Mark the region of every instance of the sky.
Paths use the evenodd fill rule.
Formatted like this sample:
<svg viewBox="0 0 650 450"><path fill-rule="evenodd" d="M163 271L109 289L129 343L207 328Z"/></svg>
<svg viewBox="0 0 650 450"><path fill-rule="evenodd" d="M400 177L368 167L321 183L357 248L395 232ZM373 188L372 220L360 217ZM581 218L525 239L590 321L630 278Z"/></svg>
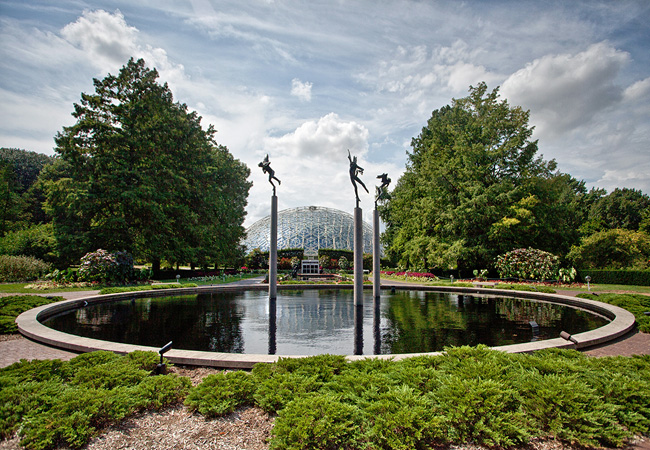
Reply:
<svg viewBox="0 0 650 450"><path fill-rule="evenodd" d="M94 93L93 81L119 72L131 57L144 59L148 67L158 69L161 83L168 83L175 99L200 115L205 129L211 124L217 129L216 140L252 170L245 227L269 214L272 188L258 164L267 154L281 184L277 189L279 209L316 205L352 212L356 201L349 177L348 149L365 171L360 177L371 193L359 192L365 219L371 223L376 176L387 172L394 184L404 172L411 140L419 135L433 111L468 95L470 87L486 81L489 91L499 87L500 98L528 110L541 157L557 160L559 170L585 182L588 188L634 188L650 194L650 2L646 0L483 1L391 0L112 0L44 0L14 1L0 0L0 146L54 155L54 135L75 121L71 114L82 93Z"/></svg>

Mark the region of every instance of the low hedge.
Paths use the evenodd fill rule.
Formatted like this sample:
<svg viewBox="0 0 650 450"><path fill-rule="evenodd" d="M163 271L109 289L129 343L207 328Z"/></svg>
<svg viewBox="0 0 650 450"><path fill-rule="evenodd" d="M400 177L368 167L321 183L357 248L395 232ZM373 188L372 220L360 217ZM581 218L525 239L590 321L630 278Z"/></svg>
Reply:
<svg viewBox="0 0 650 450"><path fill-rule="evenodd" d="M64 297L45 297L33 295L18 295L10 296L0 297L0 334L15 334L18 330L15 321L16 317L27 310L43 305L64 300Z"/></svg>
<svg viewBox="0 0 650 450"><path fill-rule="evenodd" d="M611 293L601 294L581 293L576 297L599 301L621 307L634 314L639 330L642 332L650 333L650 316L644 314L650 311L650 296L639 294L617 294Z"/></svg>
<svg viewBox="0 0 650 450"><path fill-rule="evenodd" d="M447 348L443 355L414 357L398 361L370 359L347 362L343 356L327 355L298 359L282 358L275 364L258 364L249 372L238 371L208 378L188 396L185 405L209 418L221 416L243 405L255 405L272 414L277 413L269 445L271 450L334 449L421 449L468 443L500 448L525 447L535 440L548 438L583 447L623 446L636 434L648 434L650 430L650 356L591 358L574 350L543 350L534 354L509 354L482 346Z"/></svg>
<svg viewBox="0 0 650 450"><path fill-rule="evenodd" d="M579 280L586 283L585 276L591 276L591 283L604 284L636 285L639 286L650 286L650 270L626 270L604 269L580 269L578 273Z"/></svg>
<svg viewBox="0 0 650 450"><path fill-rule="evenodd" d="M6 439L18 432L21 446L29 450L45 450L63 447L70 448L81 448L104 428L140 411L158 409L181 402L190 390L191 384L189 378L172 375L151 376L159 356L153 352L135 352L121 357L109 352L94 352L80 355L69 361L53 360L22 361L0 370L0 439Z"/></svg>

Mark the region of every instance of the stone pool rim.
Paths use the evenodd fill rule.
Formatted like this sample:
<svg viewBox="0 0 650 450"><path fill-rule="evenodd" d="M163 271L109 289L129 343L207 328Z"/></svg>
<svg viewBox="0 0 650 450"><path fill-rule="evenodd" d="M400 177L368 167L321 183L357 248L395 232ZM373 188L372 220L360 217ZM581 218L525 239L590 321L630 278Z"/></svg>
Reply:
<svg viewBox="0 0 650 450"><path fill-rule="evenodd" d="M123 354L138 350L158 352L157 347L111 342L64 333L45 326L41 322L56 314L93 304L138 298L161 297L225 292L262 291L268 290L268 284L242 286L207 286L150 290L91 296L49 304L26 311L16 318L16 323L21 334L35 341L58 348L80 353L102 350ZM479 295L489 297L505 297L544 301L568 306L593 312L612 321L594 330L572 335L573 342L560 337L545 340L501 346L491 348L510 353L528 353L547 348L581 349L605 343L628 333L635 328L635 316L623 308L597 301L556 294L493 288L409 285L382 286L382 290L438 292ZM164 355L173 364L231 369L249 369L258 363L273 363L282 358L303 357L307 355L284 355L244 354L172 349ZM351 285L328 285L296 284L278 286L278 290L351 290ZM371 358L399 360L405 358L424 355L437 355L443 352L373 355L345 355L349 361ZM372 285L366 285L363 289L372 289Z"/></svg>

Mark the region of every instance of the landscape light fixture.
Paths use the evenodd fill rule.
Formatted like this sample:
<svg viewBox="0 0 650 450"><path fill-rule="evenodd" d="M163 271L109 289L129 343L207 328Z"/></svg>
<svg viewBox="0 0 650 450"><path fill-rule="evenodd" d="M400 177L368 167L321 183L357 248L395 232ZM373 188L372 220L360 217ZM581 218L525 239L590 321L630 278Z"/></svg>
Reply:
<svg viewBox="0 0 650 450"><path fill-rule="evenodd" d="M176 282L179 283L180 283L180 276L178 273L176 276Z"/></svg>
<svg viewBox="0 0 650 450"><path fill-rule="evenodd" d="M591 278L590 276L586 276L585 279L587 282L588 292L590 289L590 284Z"/></svg>
<svg viewBox="0 0 650 450"><path fill-rule="evenodd" d="M566 340L570 341L575 344L578 344L578 341L568 333L564 331L563 330L560 334L560 337Z"/></svg>
<svg viewBox="0 0 650 450"><path fill-rule="evenodd" d="M160 362L157 366L155 372L157 374L164 374L165 372L166 366L163 362L163 355L171 349L173 341L171 341L161 348L158 352L160 356Z"/></svg>

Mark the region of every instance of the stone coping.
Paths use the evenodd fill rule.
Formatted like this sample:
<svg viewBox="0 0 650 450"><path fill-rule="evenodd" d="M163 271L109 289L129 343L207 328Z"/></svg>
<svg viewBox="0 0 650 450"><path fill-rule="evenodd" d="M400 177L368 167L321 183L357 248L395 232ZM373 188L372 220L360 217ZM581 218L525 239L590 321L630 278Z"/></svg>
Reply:
<svg viewBox="0 0 650 450"><path fill-rule="evenodd" d="M59 313L91 304L134 298L185 295L216 292L235 292L247 290L267 290L269 285L231 286L206 286L187 288L141 291L87 297L71 300L67 300L35 308L19 315L16 320L20 333L33 340L59 348L80 353L101 350L124 354L137 350L158 352L159 348L105 341L73 335L55 330L43 325L40 321ZM597 329L573 335L570 340L559 337L545 340L495 347L495 349L511 353L528 353L547 348L565 348L580 349L604 343L624 335L635 327L635 316L622 308L596 301L555 294L497 289L489 289L474 287L400 286L382 286L383 289L442 292L462 294L475 294L491 297L509 297L529 299L566 305L596 313L608 318L611 322ZM283 357L304 357L304 355L286 355L240 354L172 349L163 355L172 363L184 365L239 369L249 369L259 362L272 363ZM353 285L297 285L279 285L277 290L346 289L353 289ZM383 355L347 355L348 360L371 358L396 360L414 356L439 354L440 352L428 353L397 354ZM373 286L364 286L366 290Z"/></svg>

